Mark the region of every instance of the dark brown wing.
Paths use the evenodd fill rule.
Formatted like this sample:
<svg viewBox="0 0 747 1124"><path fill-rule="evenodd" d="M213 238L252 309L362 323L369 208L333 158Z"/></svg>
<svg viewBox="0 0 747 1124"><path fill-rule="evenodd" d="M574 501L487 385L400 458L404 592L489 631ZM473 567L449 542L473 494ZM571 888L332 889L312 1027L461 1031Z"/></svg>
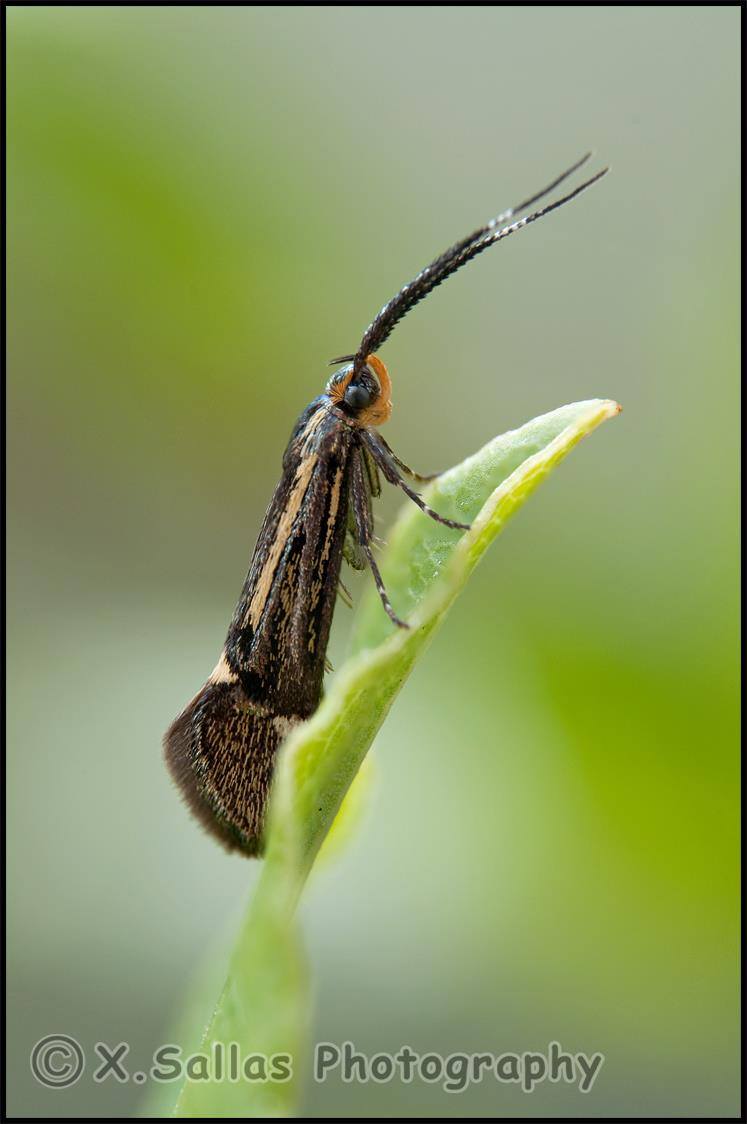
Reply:
<svg viewBox="0 0 747 1124"><path fill-rule="evenodd" d="M226 845L255 855L261 848L262 829L277 748L292 726L315 711L321 695L326 651L337 590L347 518L351 456L356 434L321 398L312 404L299 419L283 460L283 475L267 511L221 658L207 683L170 728L165 737L166 759L171 772L196 815Z"/></svg>
<svg viewBox="0 0 747 1124"><path fill-rule="evenodd" d="M170 772L190 808L203 825L229 850L239 849L248 855L258 855L261 850L265 810L271 784L276 751L292 724L264 713L249 700L238 682L213 682L209 680L169 729L164 738L165 757Z"/></svg>

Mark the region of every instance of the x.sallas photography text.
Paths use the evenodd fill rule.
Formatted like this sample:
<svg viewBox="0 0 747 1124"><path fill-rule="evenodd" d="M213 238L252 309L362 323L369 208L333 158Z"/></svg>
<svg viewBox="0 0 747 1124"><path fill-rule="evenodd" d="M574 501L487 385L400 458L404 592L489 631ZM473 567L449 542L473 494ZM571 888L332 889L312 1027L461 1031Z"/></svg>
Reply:
<svg viewBox="0 0 747 1124"><path fill-rule="evenodd" d="M543 1050L466 1052L453 1052L446 1056L437 1052L419 1053L404 1043L394 1052L366 1053L356 1049L354 1042L346 1041L342 1043L318 1042L313 1049L313 1081L321 1084L334 1077L346 1083L421 1082L440 1085L446 1093L462 1093L469 1085L490 1079L519 1086L528 1095L542 1082L574 1084L583 1093L591 1092L605 1059L601 1052L565 1051L559 1042L551 1041ZM214 1042L210 1051L186 1054L178 1044L163 1044L156 1049L146 1071L129 1065L130 1044L123 1042L113 1045L96 1041L89 1056L94 1066L91 1079L98 1084L111 1079L118 1082L224 1081L228 1082L281 1083L291 1080L296 1070L292 1054L247 1053L238 1042ZM35 1044L29 1060L35 1080L49 1088L69 1088L83 1076L88 1059L82 1045L70 1035L50 1034Z"/></svg>

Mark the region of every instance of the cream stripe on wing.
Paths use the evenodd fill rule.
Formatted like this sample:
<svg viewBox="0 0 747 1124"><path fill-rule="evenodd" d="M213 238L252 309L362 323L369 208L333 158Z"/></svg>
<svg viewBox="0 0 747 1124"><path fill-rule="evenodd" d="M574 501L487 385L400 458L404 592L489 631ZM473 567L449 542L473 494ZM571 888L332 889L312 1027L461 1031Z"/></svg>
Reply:
<svg viewBox="0 0 747 1124"><path fill-rule="evenodd" d="M216 666L209 677L208 682L216 684L221 683L232 683L236 682L238 677L231 669L227 660L225 650L222 653Z"/></svg>
<svg viewBox="0 0 747 1124"><path fill-rule="evenodd" d="M333 537L336 531L337 517L339 506L342 480L345 468L343 467L338 468L333 482L327 519L325 541L320 560L321 563L326 562L329 556Z"/></svg>
<svg viewBox="0 0 747 1124"><path fill-rule="evenodd" d="M260 574L244 620L244 627L247 623L256 630L272 586L278 564L285 547L294 522L307 491L318 457L315 453L305 458L298 467L292 490L278 525L273 544Z"/></svg>

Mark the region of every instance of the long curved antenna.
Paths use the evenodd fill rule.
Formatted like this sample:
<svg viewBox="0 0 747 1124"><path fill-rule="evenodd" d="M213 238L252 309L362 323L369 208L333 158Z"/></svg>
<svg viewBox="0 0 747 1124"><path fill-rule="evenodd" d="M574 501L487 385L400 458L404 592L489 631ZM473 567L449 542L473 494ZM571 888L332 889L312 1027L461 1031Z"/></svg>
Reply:
<svg viewBox="0 0 747 1124"><path fill-rule="evenodd" d="M449 276L490 246L569 202L603 177L609 169L605 168L563 197L507 226L499 226L505 220L522 211L548 194L588 160L589 152L546 187L521 203L500 214L451 247L432 262L385 304L366 331L355 354L343 356L330 362L334 364L352 360L356 368L362 367L367 355L377 351L388 338L396 325L414 305L418 303Z"/></svg>
<svg viewBox="0 0 747 1124"><path fill-rule="evenodd" d="M435 272L467 247L481 238L496 227L504 223L515 215L519 214L544 197L557 187L588 161L592 154L588 151L584 156L563 172L542 189L520 203L502 212L483 226L476 229L469 235L459 241L432 262L422 273L433 271Z"/></svg>
<svg viewBox="0 0 747 1124"><path fill-rule="evenodd" d="M587 162L593 154L589 151L570 167L545 187L519 204L502 212L492 220L483 230L491 229L525 210L548 194L562 183Z"/></svg>

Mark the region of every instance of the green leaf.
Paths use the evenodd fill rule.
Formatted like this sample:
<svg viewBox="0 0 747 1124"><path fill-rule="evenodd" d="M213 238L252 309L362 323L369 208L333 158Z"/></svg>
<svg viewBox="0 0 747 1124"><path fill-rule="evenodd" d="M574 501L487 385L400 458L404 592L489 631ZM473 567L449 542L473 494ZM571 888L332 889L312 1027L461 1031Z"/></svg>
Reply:
<svg viewBox="0 0 747 1124"><path fill-rule="evenodd" d="M456 532L430 520L409 502L392 529L380 562L392 603L411 628L394 629L381 607L374 589L368 590L355 624L352 656L339 671L316 714L291 734L279 755L269 817L267 850L262 874L229 961L227 980L199 1048L209 1055L216 1043L238 1043L241 1054L291 1054L294 1074L288 1082L185 1081L174 1112L182 1116L274 1116L294 1113L303 1072L308 1013L307 974L294 912L302 887L381 724L408 675L486 549L534 489L584 436L621 409L614 401L594 400L562 407L496 439L430 484L425 498L439 513L473 525L468 533Z"/></svg>

